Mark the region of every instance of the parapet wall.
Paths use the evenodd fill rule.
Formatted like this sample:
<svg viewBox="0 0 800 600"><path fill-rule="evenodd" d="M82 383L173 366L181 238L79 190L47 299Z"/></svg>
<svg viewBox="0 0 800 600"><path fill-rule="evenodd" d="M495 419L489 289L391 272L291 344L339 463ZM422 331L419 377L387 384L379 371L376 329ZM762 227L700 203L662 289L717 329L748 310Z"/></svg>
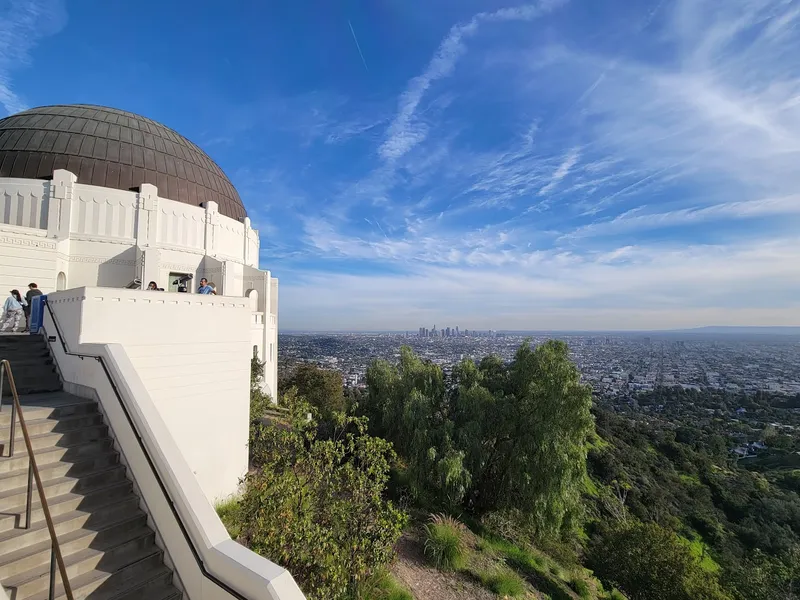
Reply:
<svg viewBox="0 0 800 600"><path fill-rule="evenodd" d="M98 241L146 247L164 247L216 257L258 267L258 232L251 228L249 218L241 222L218 213L216 202L208 202L206 207L193 206L159 197L157 187L144 183L138 191L125 191L77 183L74 175L64 170L56 170L52 181L0 177L0 225L47 231L48 239Z"/></svg>
<svg viewBox="0 0 800 600"><path fill-rule="evenodd" d="M250 361L252 355L252 312L247 298L177 294L131 290L86 287L50 294L48 298L67 339L76 344L97 344L118 343L123 347L208 499L212 502L229 496L237 491L240 478L248 467L248 445Z"/></svg>

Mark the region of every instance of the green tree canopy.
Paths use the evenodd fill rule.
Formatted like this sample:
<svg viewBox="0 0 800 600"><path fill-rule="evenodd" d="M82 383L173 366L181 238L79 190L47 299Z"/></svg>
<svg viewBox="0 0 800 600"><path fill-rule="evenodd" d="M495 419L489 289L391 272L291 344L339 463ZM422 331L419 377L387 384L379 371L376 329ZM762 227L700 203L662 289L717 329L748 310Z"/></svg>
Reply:
<svg viewBox="0 0 800 600"><path fill-rule="evenodd" d="M591 565L595 572L604 582L621 590L632 600L729 600L729 596L724 593L713 575L704 571L693 556L687 545L680 540L676 534L654 523L629 522L619 525L601 537L599 542L593 547L590 557Z"/></svg>
<svg viewBox="0 0 800 600"><path fill-rule="evenodd" d="M345 403L342 374L337 371L323 369L315 365L307 363L303 363L296 366L290 374L282 381L285 391L293 387L297 389L297 394L305 399L311 406L315 408L320 419L327 421L332 420L335 412L345 412Z"/></svg>
<svg viewBox="0 0 800 600"><path fill-rule="evenodd" d="M400 455L407 460L411 482L419 493L433 490L437 500L449 505L460 504L483 512L507 508L520 509L537 533L550 534L572 529L580 510L580 494L586 472L587 443L593 432L590 387L581 384L579 374L563 342L549 341L533 349L527 341L518 350L514 360L507 366L496 356L487 357L477 365L468 359L457 365L449 382L438 366L417 357L409 347L403 347L398 365L376 360L367 372L368 392L359 409L369 418L372 431L392 441Z"/></svg>

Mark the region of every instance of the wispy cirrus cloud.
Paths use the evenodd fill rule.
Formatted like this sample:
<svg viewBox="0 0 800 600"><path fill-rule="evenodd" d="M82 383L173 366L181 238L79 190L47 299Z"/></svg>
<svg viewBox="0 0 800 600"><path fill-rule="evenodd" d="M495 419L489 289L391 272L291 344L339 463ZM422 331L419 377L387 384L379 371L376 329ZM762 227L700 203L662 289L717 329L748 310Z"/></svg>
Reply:
<svg viewBox="0 0 800 600"><path fill-rule="evenodd" d="M556 187L569 173L578 161L580 156L580 152L577 148L573 148L564 156L563 160L553 174L549 182L539 190L538 195L545 195Z"/></svg>
<svg viewBox="0 0 800 600"><path fill-rule="evenodd" d="M430 86L435 82L451 75L459 58L466 52L465 40L476 33L483 23L498 23L506 21L527 21L537 18L564 2L549 0L535 4L506 8L491 12L484 12L474 15L468 22L454 25L444 39L423 73L412 79L398 102L398 111L386 133L386 138L378 150L384 160L396 160L425 139L428 133L428 125L416 118L417 109Z"/></svg>
<svg viewBox="0 0 800 600"><path fill-rule="evenodd" d="M66 23L66 15L63 3L59 0L11 0L0 5L0 101L7 113L11 114L27 109L27 104L14 89L12 77L13 71L29 64L31 59L30 53L42 38L57 33Z"/></svg>
<svg viewBox="0 0 800 600"><path fill-rule="evenodd" d="M785 197L722 203L703 207L693 207L664 212L643 212L647 207L641 207L627 211L611 219L598 221L582 226L563 236L564 239L574 239L584 237L644 231L657 228L672 227L729 220L748 220L759 217L774 217L789 216L800 217L800 194Z"/></svg>

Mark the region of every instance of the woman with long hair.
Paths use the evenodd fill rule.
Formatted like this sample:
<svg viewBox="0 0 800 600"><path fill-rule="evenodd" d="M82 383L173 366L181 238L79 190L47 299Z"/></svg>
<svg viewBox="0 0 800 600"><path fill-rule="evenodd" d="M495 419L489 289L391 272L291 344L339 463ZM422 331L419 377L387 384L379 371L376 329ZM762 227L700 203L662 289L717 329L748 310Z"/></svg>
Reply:
<svg viewBox="0 0 800 600"><path fill-rule="evenodd" d="M23 307L28 304L22 297L19 291L15 289L10 291L10 295L6 300L3 307L3 319L0 331L5 331L9 329L12 331L22 331L21 323L23 319Z"/></svg>

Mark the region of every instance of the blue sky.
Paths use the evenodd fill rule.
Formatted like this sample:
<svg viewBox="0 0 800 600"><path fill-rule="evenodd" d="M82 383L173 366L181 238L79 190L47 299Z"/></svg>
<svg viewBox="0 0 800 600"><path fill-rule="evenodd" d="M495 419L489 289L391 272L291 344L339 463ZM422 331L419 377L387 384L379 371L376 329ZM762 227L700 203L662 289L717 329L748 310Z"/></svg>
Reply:
<svg viewBox="0 0 800 600"><path fill-rule="evenodd" d="M0 3L0 103L6 113L41 104L84 102L124 108L161 121L204 147L235 183L261 236L261 264L281 280L281 327L285 329L414 329L423 325L508 329L657 329L709 325L800 325L800 2L792 0L547 0L526 4L488 0L402 0L274 3L120 2L68 2L35 0Z"/></svg>

